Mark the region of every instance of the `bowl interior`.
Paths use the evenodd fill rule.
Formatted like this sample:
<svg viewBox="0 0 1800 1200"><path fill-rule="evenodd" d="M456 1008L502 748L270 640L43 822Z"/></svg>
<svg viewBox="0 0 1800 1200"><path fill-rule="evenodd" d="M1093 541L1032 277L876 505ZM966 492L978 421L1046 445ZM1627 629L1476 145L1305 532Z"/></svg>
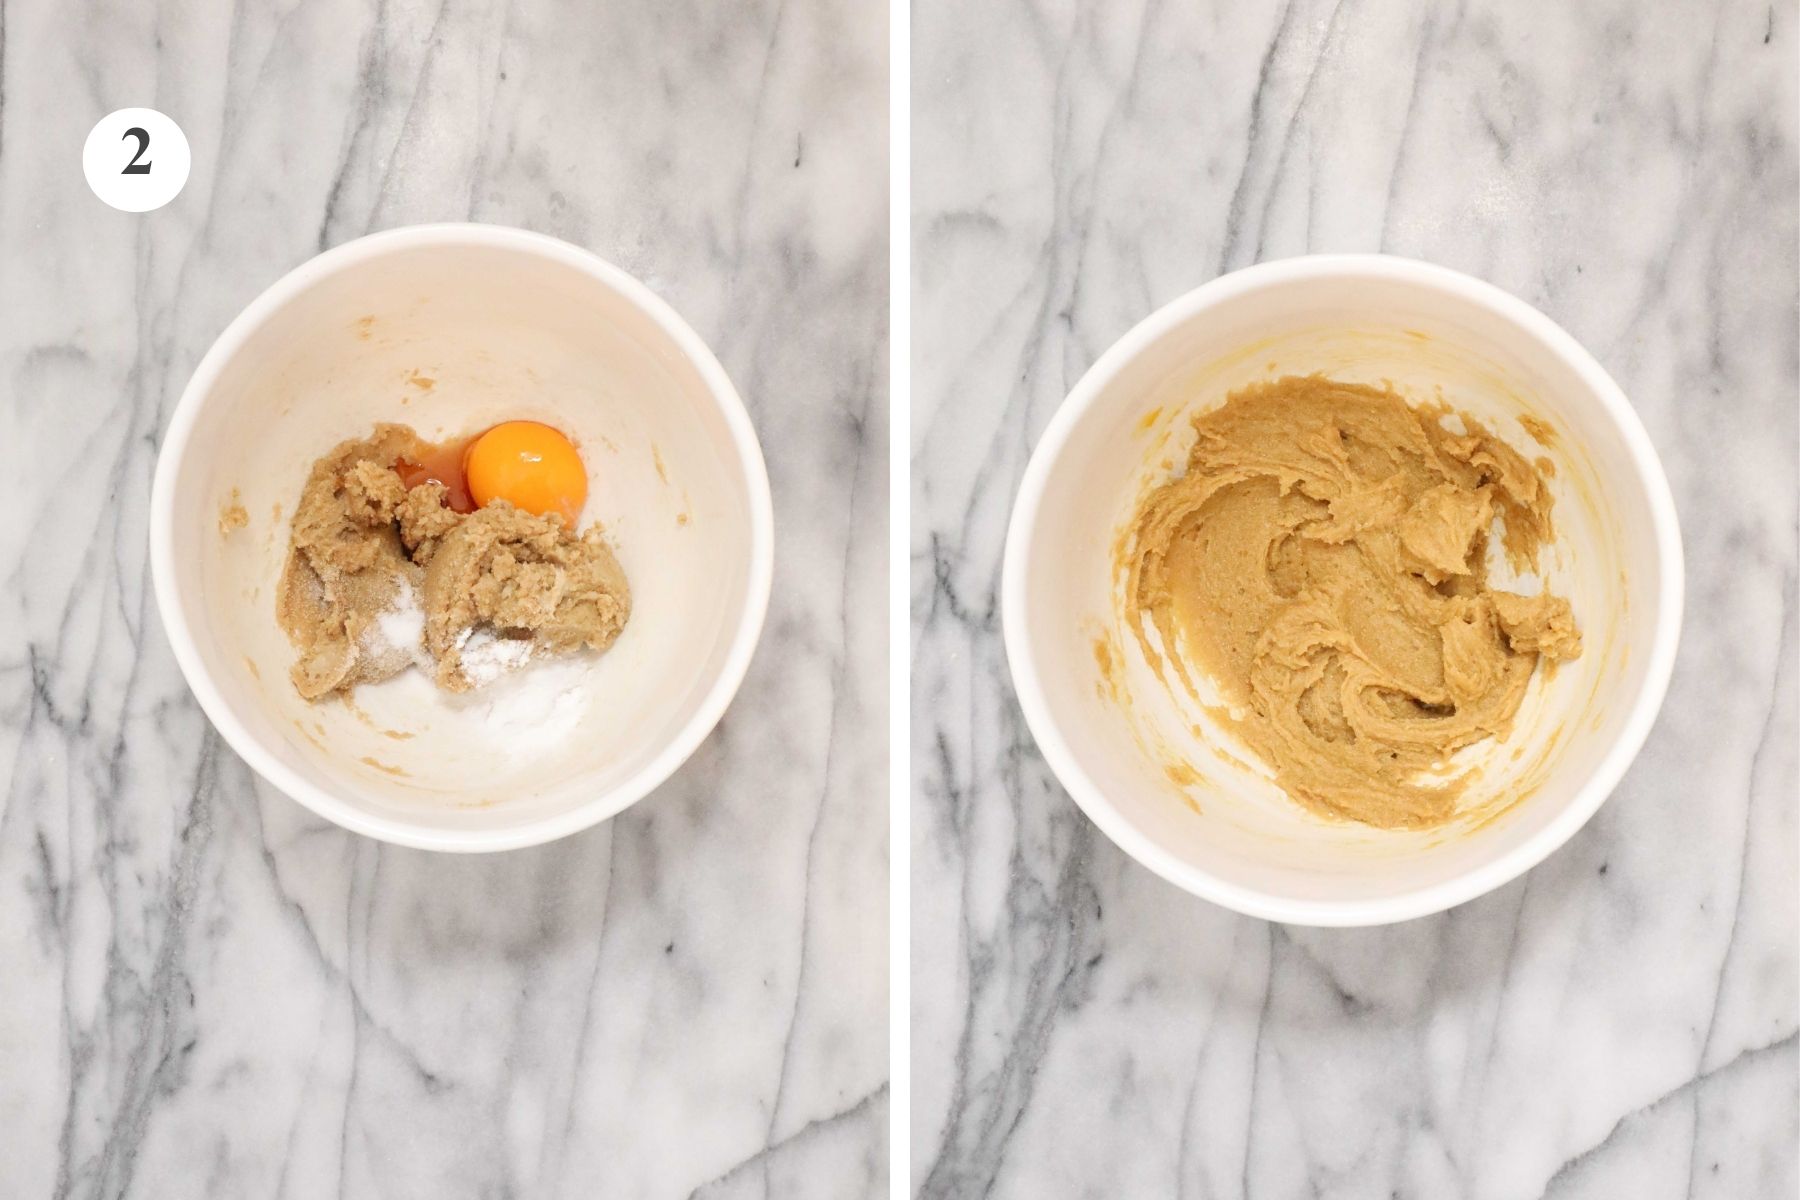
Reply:
<svg viewBox="0 0 1800 1200"><path fill-rule="evenodd" d="M596 820L637 797L617 790L650 769L697 714L727 664L744 613L753 603L756 489L719 395L673 335L605 274L535 246L457 239L404 242L330 263L247 334L205 391L169 484L171 591L221 703L253 745L368 827L465 836L529 825L580 809ZM382 421L405 422L430 439L469 433L511 417L541 420L572 435L589 471L590 495L582 523L602 522L630 581L634 608L625 631L607 654L534 667L460 698L446 697L417 671L356 692L355 703L306 703L288 683L293 654L273 615L291 514L315 458ZM249 526L222 534L219 513L236 499L248 511Z"/></svg>
<svg viewBox="0 0 1800 1200"><path fill-rule="evenodd" d="M1077 775L1070 788L1114 836L1174 877L1255 911L1276 902L1304 905L1379 904L1492 868L1569 812L1603 798L1581 794L1622 732L1645 682L1659 621L1661 553L1650 498L1629 443L1590 379L1526 327L1469 297L1406 279L1349 274L1270 280L1195 309L1139 346L1100 387L1051 452L1037 511L1025 529L1010 602L1009 641L1029 661L1021 692L1033 691L1052 730L1052 763ZM1457 765L1478 768L1464 807L1485 813L1428 832L1398 833L1320 819L1288 800L1249 755L1198 706L1164 686L1138 649L1113 570L1113 545L1143 495L1185 463L1193 416L1254 379L1315 372L1366 383L1389 382L1415 401L1442 397L1481 421L1529 457L1552 461L1556 540L1540 564L1544 584L1570 600L1585 639L1582 657L1538 679L1508 738L1466 750ZM1533 592L1540 581L1518 578L1506 586Z"/></svg>

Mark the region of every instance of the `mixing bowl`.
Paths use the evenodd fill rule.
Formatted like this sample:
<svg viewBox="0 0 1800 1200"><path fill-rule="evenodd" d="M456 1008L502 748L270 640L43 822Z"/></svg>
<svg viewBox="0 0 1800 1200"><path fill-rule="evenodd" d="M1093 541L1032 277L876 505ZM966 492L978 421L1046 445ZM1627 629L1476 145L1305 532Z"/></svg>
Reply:
<svg viewBox="0 0 1800 1200"><path fill-rule="evenodd" d="M1124 850L1183 889L1247 914L1298 924L1353 925L1393 922L1445 909L1514 879L1566 841L1610 794L1645 739L1668 686L1683 606L1681 549L1674 506L1658 458L1628 401L1598 363L1550 319L1497 288L1441 267L1385 256L1317 256L1264 264L1219 278L1157 311L1102 355L1058 410L1029 462L1009 528L1003 576L1004 638L1020 705L1047 761L1085 813ZM1192 440L1191 418L1253 380L1318 372L1340 380L1391 385L1414 401L1448 400L1530 457L1550 460L1556 539L1539 564L1542 583L1571 602L1585 642L1580 658L1539 673L1508 737L1466 748L1453 764L1472 771L1462 810L1478 814L1424 831L1391 831L1314 816L1291 800L1215 716L1168 689L1137 645L1113 550L1142 496L1181 468Z"/></svg>
<svg viewBox="0 0 1800 1200"><path fill-rule="evenodd" d="M769 486L759 445L743 405L713 354L667 305L625 273L575 246L521 231L475 224L402 228L345 244L304 263L257 298L210 347L178 404L159 454L152 501L151 554L157 600L178 663L208 717L249 765L282 791L339 825L396 843L443 850L492 850L533 844L568 834L616 814L666 780L715 726L744 676L764 619L771 582L773 534ZM529 668L459 698L440 692L418 670L356 691L353 703L302 701L288 679L293 652L274 616L291 515L312 462L335 445L384 421L405 422L429 439L463 435L515 417L553 424L576 440L590 477L585 521L602 523L633 588L633 615L609 651ZM220 519L235 504L249 520L239 529Z"/></svg>

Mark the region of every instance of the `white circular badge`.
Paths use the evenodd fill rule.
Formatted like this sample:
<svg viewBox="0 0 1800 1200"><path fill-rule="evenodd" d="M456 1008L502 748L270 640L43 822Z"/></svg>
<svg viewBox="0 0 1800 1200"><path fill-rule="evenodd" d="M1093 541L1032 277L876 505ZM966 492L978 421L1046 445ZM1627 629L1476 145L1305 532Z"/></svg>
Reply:
<svg viewBox="0 0 1800 1200"><path fill-rule="evenodd" d="M83 148L83 168L89 186L100 199L117 210L136 213L156 210L176 197L187 181L191 163L189 144L177 123L161 113L148 108L125 108L110 113L93 127Z"/></svg>

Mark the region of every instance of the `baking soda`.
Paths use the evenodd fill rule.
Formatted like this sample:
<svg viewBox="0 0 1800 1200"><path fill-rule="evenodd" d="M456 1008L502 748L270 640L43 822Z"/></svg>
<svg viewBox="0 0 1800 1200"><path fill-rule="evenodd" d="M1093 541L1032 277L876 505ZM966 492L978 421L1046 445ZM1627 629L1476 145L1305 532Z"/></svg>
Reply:
<svg viewBox="0 0 1800 1200"><path fill-rule="evenodd" d="M463 635L459 640L463 672L473 685L480 688L530 660L534 646L529 640L498 637L485 630Z"/></svg>
<svg viewBox="0 0 1800 1200"><path fill-rule="evenodd" d="M474 694L482 702L476 709L484 732L503 743L509 754L533 755L556 748L575 732L587 708L586 694L590 664L582 654L574 657L539 660L528 670L498 681Z"/></svg>
<svg viewBox="0 0 1800 1200"><path fill-rule="evenodd" d="M480 732L459 748L466 749L485 743L528 756L551 752L574 734L586 710L591 656L583 655L534 660L535 645L531 640L499 636L487 628L463 630L457 640L462 668L474 689L456 697L432 689L432 698L475 722ZM428 675L434 666L422 643L426 616L413 587L403 584L392 605L365 631L364 644L370 654L404 648ZM407 704L421 703L414 692Z"/></svg>

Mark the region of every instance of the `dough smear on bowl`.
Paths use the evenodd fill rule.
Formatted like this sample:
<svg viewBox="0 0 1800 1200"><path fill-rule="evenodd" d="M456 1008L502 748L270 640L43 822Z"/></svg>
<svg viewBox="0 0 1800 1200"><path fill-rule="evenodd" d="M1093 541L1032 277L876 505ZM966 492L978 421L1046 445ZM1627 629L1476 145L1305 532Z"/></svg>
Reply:
<svg viewBox="0 0 1800 1200"><path fill-rule="evenodd" d="M528 659L610 647L629 618L632 597L625 575L597 525L577 536L558 515L537 516L500 499L465 514L447 506L445 485L433 479L408 488L395 463L425 461L433 449L406 426L382 424L367 438L346 440L314 464L292 521L289 552L277 598L277 617L299 654L290 674L298 693L310 701L388 678L417 664L430 671L439 688L463 692Z"/></svg>
<svg viewBox="0 0 1800 1200"><path fill-rule="evenodd" d="M1183 474L1144 497L1121 543L1131 623L1147 658L1162 673L1166 663L1195 697L1194 671L1205 673L1234 711L1225 719L1294 800L1317 813L1385 828L1427 829L1454 818L1466 778L1441 775L1448 757L1466 746L1508 734L1539 661L1577 658L1582 642L1568 602L1549 593L1527 596L1496 589L1488 581L1489 533L1498 517L1506 559L1518 573L1535 571L1540 547L1552 540L1552 498L1540 470L1468 416L1442 405L1413 408L1394 392L1312 376L1289 376L1245 388L1193 421L1197 437Z"/></svg>

